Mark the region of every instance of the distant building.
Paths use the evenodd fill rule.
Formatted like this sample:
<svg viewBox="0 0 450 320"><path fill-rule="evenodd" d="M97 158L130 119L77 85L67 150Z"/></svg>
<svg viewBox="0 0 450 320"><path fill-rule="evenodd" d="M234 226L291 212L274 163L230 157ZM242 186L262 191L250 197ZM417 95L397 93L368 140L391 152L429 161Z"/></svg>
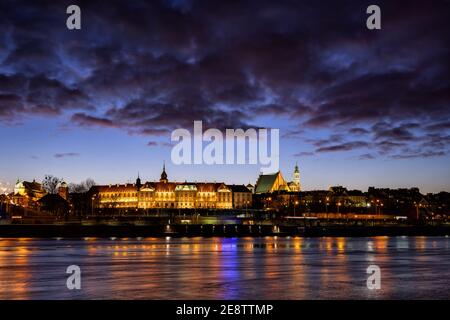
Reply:
<svg viewBox="0 0 450 320"><path fill-rule="evenodd" d="M277 192L282 191L290 191L287 183L283 177L280 171L276 173L272 174L261 174L258 179L256 183L255 194L264 194Z"/></svg>
<svg viewBox="0 0 450 320"><path fill-rule="evenodd" d="M327 202L335 203L339 203L341 205L345 205L355 207L367 207L367 197L362 191L358 190L349 190L342 186L334 186L329 188L327 196L328 200Z"/></svg>
<svg viewBox="0 0 450 320"><path fill-rule="evenodd" d="M89 213L92 213L92 206L93 202L92 200L92 196L93 195L88 192L75 192L73 193L69 193L69 200L68 200L71 206L71 213L73 216L80 217Z"/></svg>
<svg viewBox="0 0 450 320"><path fill-rule="evenodd" d="M367 198L365 194L362 191L358 190L349 190L351 191L347 191L347 198L350 204L355 207L366 207L367 205Z"/></svg>
<svg viewBox="0 0 450 320"><path fill-rule="evenodd" d="M70 206L68 201L58 194L46 194L46 195L39 199L37 202L41 210L46 211L58 216L63 216L68 214L69 212Z"/></svg>
<svg viewBox="0 0 450 320"><path fill-rule="evenodd" d="M138 177L135 184L113 185L94 186L91 190L94 207L101 208L147 209L156 208L199 208L222 209L229 209L233 208L233 202L232 189L223 183L195 182L169 182L168 176L164 165L159 182L149 182L141 183L141 179Z"/></svg>
<svg viewBox="0 0 450 320"><path fill-rule="evenodd" d="M247 188L246 186L242 185L228 185L228 186L232 192L233 204L233 208L239 209L246 208L250 208L252 205L252 191Z"/></svg>
<svg viewBox="0 0 450 320"><path fill-rule="evenodd" d="M63 181L58 188L58 195L59 195L64 199L67 201L68 199L69 201L69 192L68 185Z"/></svg>
<svg viewBox="0 0 450 320"><path fill-rule="evenodd" d="M261 174L258 178L256 184L254 194L263 194L280 193L301 192L300 173L297 163L294 168L293 181L287 183L280 171L272 174Z"/></svg>
<svg viewBox="0 0 450 320"><path fill-rule="evenodd" d="M46 193L41 184L36 182L35 179L31 182L17 180L14 189L12 200L15 205L26 207L30 207L35 206L37 201L43 197Z"/></svg>
<svg viewBox="0 0 450 320"><path fill-rule="evenodd" d="M300 174L300 173L297 163L294 168L293 181L289 182L288 185L289 188L291 192L297 192L301 191Z"/></svg>

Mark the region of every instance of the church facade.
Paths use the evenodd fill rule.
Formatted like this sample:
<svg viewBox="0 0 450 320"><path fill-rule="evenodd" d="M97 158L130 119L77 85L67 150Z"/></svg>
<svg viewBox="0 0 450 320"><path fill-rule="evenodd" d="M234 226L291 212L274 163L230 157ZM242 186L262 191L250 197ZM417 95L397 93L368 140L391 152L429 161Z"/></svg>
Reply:
<svg viewBox="0 0 450 320"><path fill-rule="evenodd" d="M238 202L233 194L234 186L230 186L223 183L195 182L169 182L164 165L159 182L148 182L142 183L139 176L134 184L110 185L96 186L92 188L93 197L92 198L95 208L145 209L160 208L166 208L181 209L188 208L211 209L230 209L235 208L237 203L242 207L242 203L249 206L251 205L252 195L251 191L246 188L247 192L241 188L239 189Z"/></svg>
<svg viewBox="0 0 450 320"><path fill-rule="evenodd" d="M293 180L289 182L285 180L281 172L281 171L271 174L261 174L258 178L255 189L255 194L268 194L276 192L301 192L300 173L297 163L294 169Z"/></svg>

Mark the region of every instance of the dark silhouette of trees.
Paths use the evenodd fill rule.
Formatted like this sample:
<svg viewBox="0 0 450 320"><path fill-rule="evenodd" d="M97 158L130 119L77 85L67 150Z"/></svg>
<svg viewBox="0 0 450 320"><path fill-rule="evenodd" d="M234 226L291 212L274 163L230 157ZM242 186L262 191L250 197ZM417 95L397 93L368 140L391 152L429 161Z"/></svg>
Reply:
<svg viewBox="0 0 450 320"><path fill-rule="evenodd" d="M70 183L69 186L69 192L72 193L83 193L89 191L89 190L91 187L96 185L95 181L93 179L89 178L86 179L86 180L79 183Z"/></svg>
<svg viewBox="0 0 450 320"><path fill-rule="evenodd" d="M63 181L63 180L52 175L45 175L45 176L42 182L42 186L44 189L46 191L51 194L55 194L57 193L59 184Z"/></svg>

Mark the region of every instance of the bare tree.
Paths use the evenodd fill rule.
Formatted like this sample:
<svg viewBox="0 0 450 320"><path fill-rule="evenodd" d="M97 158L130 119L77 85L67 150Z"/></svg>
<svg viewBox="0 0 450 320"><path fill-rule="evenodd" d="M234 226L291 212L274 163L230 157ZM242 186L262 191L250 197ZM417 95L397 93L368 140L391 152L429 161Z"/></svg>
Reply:
<svg viewBox="0 0 450 320"><path fill-rule="evenodd" d="M91 187L96 185L95 181L93 179L89 178L84 181L79 183L70 183L69 186L69 192L74 193L83 193L89 191Z"/></svg>
<svg viewBox="0 0 450 320"><path fill-rule="evenodd" d="M86 189L84 184L82 183L70 183L68 186L70 194L71 193L82 193L86 192Z"/></svg>
<svg viewBox="0 0 450 320"><path fill-rule="evenodd" d="M87 178L84 183L87 190L87 191L91 189L91 187L95 186L96 184L96 182L91 178Z"/></svg>
<svg viewBox="0 0 450 320"><path fill-rule="evenodd" d="M57 190L59 185L63 180L52 175L45 175L44 179L42 182L42 186L48 193L52 194L56 194L58 190Z"/></svg>

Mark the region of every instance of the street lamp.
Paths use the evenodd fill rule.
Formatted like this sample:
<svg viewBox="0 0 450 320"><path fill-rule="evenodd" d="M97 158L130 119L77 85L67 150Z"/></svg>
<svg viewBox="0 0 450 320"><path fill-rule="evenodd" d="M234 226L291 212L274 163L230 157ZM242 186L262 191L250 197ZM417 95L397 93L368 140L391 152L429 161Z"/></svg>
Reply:
<svg viewBox="0 0 450 320"><path fill-rule="evenodd" d="M91 199L92 200L91 203L91 214L93 217L94 213L94 201L96 196L94 194Z"/></svg>
<svg viewBox="0 0 450 320"><path fill-rule="evenodd" d="M296 205L298 205L298 201L295 201L294 204L294 218L296 215L295 211L296 209Z"/></svg>

